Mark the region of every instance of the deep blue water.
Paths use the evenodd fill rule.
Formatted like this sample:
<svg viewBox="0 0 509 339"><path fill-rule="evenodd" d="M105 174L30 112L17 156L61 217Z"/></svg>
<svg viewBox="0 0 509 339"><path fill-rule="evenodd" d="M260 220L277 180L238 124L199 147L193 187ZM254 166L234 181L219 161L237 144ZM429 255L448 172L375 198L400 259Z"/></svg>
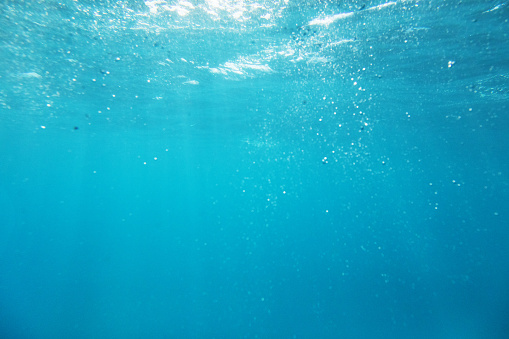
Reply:
<svg viewBox="0 0 509 339"><path fill-rule="evenodd" d="M41 1L2 1L0 13L0 338L509 338L509 3L500 1L323 1L281 0Z"/></svg>

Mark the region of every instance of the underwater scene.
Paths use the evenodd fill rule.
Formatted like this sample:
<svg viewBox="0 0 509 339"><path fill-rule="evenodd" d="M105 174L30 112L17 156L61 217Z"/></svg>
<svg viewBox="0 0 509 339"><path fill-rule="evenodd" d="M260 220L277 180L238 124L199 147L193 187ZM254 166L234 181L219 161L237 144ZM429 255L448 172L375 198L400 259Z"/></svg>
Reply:
<svg viewBox="0 0 509 339"><path fill-rule="evenodd" d="M344 0L5 0L0 3L0 338L326 338L509 339L509 3L496 0Z"/></svg>

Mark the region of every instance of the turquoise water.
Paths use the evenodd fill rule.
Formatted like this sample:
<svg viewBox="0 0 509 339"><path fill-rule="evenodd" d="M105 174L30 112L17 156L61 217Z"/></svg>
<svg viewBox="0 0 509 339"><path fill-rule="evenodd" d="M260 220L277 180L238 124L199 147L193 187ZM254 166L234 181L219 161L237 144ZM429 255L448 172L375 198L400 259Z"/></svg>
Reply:
<svg viewBox="0 0 509 339"><path fill-rule="evenodd" d="M2 1L0 14L0 338L509 338L509 21L509 3L498 1L341 1L266 0Z"/></svg>

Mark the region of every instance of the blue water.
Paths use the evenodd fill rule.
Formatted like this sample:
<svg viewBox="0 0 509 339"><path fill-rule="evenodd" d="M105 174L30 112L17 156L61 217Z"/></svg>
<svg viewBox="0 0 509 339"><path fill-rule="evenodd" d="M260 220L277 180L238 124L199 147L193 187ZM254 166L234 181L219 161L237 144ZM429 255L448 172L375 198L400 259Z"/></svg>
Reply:
<svg viewBox="0 0 509 339"><path fill-rule="evenodd" d="M1 1L0 14L0 338L509 338L509 3L500 1L379 1L229 0L93 1Z"/></svg>

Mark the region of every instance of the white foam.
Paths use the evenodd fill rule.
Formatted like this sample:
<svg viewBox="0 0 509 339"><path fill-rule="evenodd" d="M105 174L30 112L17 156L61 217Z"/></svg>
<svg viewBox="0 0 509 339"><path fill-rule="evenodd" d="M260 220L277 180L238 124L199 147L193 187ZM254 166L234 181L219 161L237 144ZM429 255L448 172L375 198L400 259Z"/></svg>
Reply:
<svg viewBox="0 0 509 339"><path fill-rule="evenodd" d="M19 74L19 77L24 78L35 78L40 79L43 77L37 73L33 72L26 72L28 73L23 73Z"/></svg>
<svg viewBox="0 0 509 339"><path fill-rule="evenodd" d="M327 26L338 20L346 18L351 16L355 13L351 12L347 12L349 13L342 13L330 16L328 16L324 18L316 18L309 22L309 25L320 25Z"/></svg>

